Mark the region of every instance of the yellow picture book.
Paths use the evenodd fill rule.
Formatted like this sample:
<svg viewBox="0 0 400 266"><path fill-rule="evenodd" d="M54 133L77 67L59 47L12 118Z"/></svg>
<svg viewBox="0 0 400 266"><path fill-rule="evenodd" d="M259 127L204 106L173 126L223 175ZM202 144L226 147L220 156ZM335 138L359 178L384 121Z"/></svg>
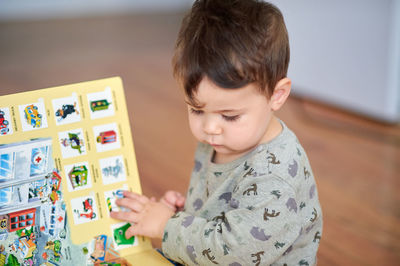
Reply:
<svg viewBox="0 0 400 266"><path fill-rule="evenodd" d="M124 234L130 223L115 220L110 217L110 210L121 211L115 203L116 198L122 197L122 190L128 190L141 194L141 189L122 81L119 77L98 80L8 95L0 96L0 265L98 265L106 263L110 265L172 265L152 248L150 239L142 237L125 238Z"/></svg>

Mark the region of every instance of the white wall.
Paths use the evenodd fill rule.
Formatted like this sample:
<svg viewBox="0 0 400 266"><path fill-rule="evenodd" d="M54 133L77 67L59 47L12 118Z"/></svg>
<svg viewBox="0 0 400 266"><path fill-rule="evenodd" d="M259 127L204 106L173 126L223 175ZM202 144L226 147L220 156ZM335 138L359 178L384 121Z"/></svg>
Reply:
<svg viewBox="0 0 400 266"><path fill-rule="evenodd" d="M334 0L272 0L278 6L284 15L289 33L291 48L291 61L288 75L293 79L294 93L326 102L375 118L390 122L400 122L400 0Z"/></svg>
<svg viewBox="0 0 400 266"><path fill-rule="evenodd" d="M192 4L192 0L0 0L0 20L21 20L44 19L86 16L106 14L141 12L171 11L185 9L189 8Z"/></svg>
<svg viewBox="0 0 400 266"><path fill-rule="evenodd" d="M280 8L285 18L289 33L291 48L291 61L289 69L289 76L293 79L294 93L316 99L375 118L390 122L400 122L400 0L270 0ZM0 0L0 20L41 19L130 12L169 11L185 9L190 7L194 0L34 0Z"/></svg>

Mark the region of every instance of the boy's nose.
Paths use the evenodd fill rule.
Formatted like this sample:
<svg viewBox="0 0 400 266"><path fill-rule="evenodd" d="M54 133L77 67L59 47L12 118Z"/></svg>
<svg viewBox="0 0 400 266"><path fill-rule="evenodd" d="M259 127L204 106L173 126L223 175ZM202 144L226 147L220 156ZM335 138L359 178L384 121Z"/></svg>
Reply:
<svg viewBox="0 0 400 266"><path fill-rule="evenodd" d="M204 132L208 135L217 135L222 133L222 128L216 122L211 119L207 119L204 123L203 128Z"/></svg>

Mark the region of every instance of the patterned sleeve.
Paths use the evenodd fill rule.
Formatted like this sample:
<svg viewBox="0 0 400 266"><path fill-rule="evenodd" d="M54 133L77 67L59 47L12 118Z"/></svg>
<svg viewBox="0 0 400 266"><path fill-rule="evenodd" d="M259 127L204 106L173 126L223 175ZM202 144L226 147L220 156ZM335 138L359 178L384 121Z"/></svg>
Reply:
<svg viewBox="0 0 400 266"><path fill-rule="evenodd" d="M278 259L286 250L290 250L290 247L299 235L301 228L301 219L298 219L298 210L295 192L292 187L280 178L272 176L246 177L233 189L231 196L226 202L228 208L209 220L201 217L196 217L184 212L180 212L170 219L165 228L162 246L164 253L172 259L181 263L192 265L204 265L217 264L237 266L242 265L269 265Z"/></svg>

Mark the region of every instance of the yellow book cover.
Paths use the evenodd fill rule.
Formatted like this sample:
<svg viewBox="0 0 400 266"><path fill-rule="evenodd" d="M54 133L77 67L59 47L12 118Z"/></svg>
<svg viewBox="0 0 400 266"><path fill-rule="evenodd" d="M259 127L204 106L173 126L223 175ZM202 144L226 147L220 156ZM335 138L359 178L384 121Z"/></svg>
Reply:
<svg viewBox="0 0 400 266"><path fill-rule="evenodd" d="M111 265L172 265L152 248L150 239L142 237L124 238L124 232L131 224L112 219L109 214L111 210L120 210L114 201L122 195L120 191L125 190L141 193L140 183L122 81L118 77L61 86L15 94L0 96L0 265L97 265L107 263Z"/></svg>

